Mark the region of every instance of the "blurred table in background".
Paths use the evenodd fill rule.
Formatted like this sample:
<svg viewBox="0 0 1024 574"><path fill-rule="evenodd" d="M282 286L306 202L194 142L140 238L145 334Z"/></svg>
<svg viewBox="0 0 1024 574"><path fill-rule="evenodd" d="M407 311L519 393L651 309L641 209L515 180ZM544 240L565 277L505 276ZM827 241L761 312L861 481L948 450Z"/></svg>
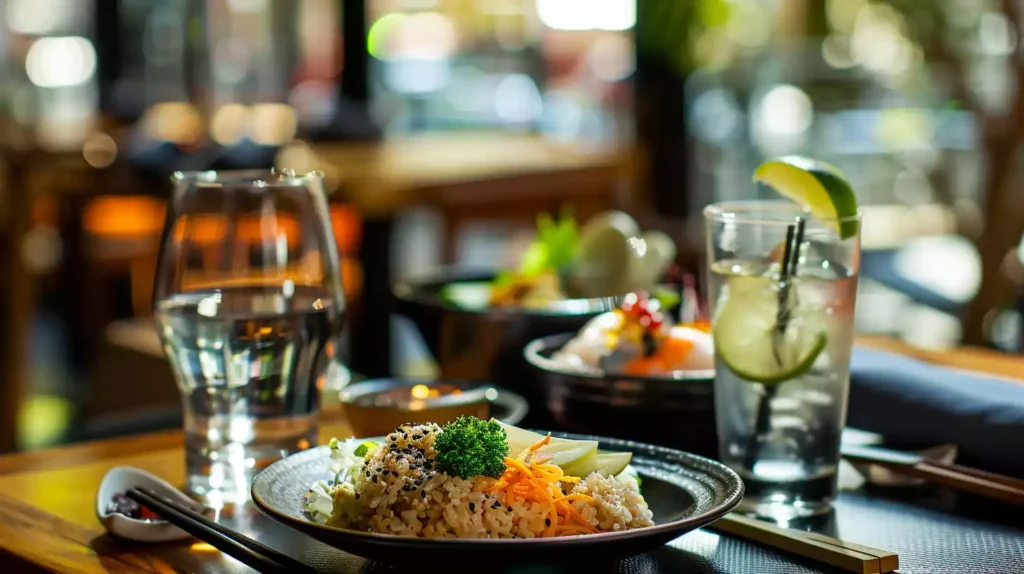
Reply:
<svg viewBox="0 0 1024 574"><path fill-rule="evenodd" d="M393 230L397 216L412 207L430 207L440 212L444 220L444 258L452 260L457 231L469 220L503 220L531 225L537 213L571 206L579 218L630 203L634 179L635 153L631 150L598 151L579 146L553 143L539 136L498 133L437 134L375 143L308 144L295 141L279 151L277 164L299 170L322 169L327 173L329 201L350 206L361 219L358 259L362 269L362 297L351 320L351 367L369 376L383 376L391 373L391 302ZM45 198L55 202L62 245L57 279L61 292L59 302L69 333L72 360L80 364L92 360L98 350L107 319L97 301L96 271L89 259L89 243L84 221L90 202L101 196L147 196L164 199L169 196L169 182L142 173L118 154L118 136L97 134L78 151L6 150L4 158L8 164L5 207L8 225L3 226L4 270L10 280L0 292L2 309L20 310L12 315L5 313L0 349L4 361L3 410L0 417L0 452L14 448L16 412L27 393L25 370L27 354L21 336L28 327L33 307L33 275L21 256L31 229L34 202ZM151 262L134 267L135 271L152 268ZM134 291L145 291L142 281Z"/></svg>
<svg viewBox="0 0 1024 574"><path fill-rule="evenodd" d="M457 232L466 221L482 219L532 223L538 212L556 212L564 206L572 206L580 219L629 202L634 178L634 153L630 151L591 152L578 146L559 145L533 135L483 134L446 134L368 144L323 145L315 151L318 165L328 170L328 180L337 177L337 196L355 206L364 218L360 255L364 276L361 314L353 318L351 368L368 376L385 376L391 373L391 333L392 235L396 215L416 205L436 208L445 220L444 255L448 263L453 260Z"/></svg>
<svg viewBox="0 0 1024 574"><path fill-rule="evenodd" d="M950 349L925 349L912 346L900 340L889 337L860 335L855 338L855 345L909 356L925 362L951 368L973 371L1006 377L1018 382L1024 379L1024 356L1016 355L978 347L963 346Z"/></svg>

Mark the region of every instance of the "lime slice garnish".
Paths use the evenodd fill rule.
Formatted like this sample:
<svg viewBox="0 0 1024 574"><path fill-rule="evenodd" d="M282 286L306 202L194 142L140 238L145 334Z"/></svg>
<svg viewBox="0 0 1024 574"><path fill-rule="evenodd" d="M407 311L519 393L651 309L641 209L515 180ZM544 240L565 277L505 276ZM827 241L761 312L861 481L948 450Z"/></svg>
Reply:
<svg viewBox="0 0 1024 574"><path fill-rule="evenodd" d="M828 338L823 322L816 311L799 307L796 289L799 280L795 278L787 299L790 303L783 331L779 329L779 282L768 277L731 276L722 293L714 323L713 332L717 354L730 370L744 379L768 385L780 383L806 373L826 346Z"/></svg>
<svg viewBox="0 0 1024 574"><path fill-rule="evenodd" d="M569 476L586 477L595 472L605 477L617 475L623 471L631 461L632 453L626 452L613 452L605 453L595 452L570 464L566 464L561 466L564 473Z"/></svg>
<svg viewBox="0 0 1024 574"><path fill-rule="evenodd" d="M858 206L856 197L850 185L840 171L828 163L800 156L787 156L762 164L754 173L753 181L767 184L782 195L792 200L809 210L813 216L831 225L843 240L853 236L858 232L858 222L856 218Z"/></svg>
<svg viewBox="0 0 1024 574"><path fill-rule="evenodd" d="M584 440L577 440L552 437L546 445L535 452L539 455L550 457L550 463L563 468L596 453L598 445L598 441ZM509 457L516 457L523 451L543 439L546 436L497 421L506 432L506 437L509 447Z"/></svg>

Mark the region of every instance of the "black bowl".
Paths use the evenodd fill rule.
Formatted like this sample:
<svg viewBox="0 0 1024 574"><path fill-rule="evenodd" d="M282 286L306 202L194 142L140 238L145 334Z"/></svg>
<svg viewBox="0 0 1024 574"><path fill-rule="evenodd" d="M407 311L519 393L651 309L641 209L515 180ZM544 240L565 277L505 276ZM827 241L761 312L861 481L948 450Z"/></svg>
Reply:
<svg viewBox="0 0 1024 574"><path fill-rule="evenodd" d="M441 289L450 283L489 281L494 277L494 272L445 268L425 278L397 283L393 289L398 313L408 317L416 326L440 368L440 377L445 379L487 381L521 394L530 404L530 413L524 422L526 426L550 428L552 420L544 415L543 396L522 357L522 349L531 340L551 334L578 330L594 316L617 307L621 299L614 297L560 300L542 309L512 308L463 308L447 302L440 294Z"/></svg>
<svg viewBox="0 0 1024 574"><path fill-rule="evenodd" d="M303 532L322 542L349 553L390 564L414 565L434 571L430 565L445 564L475 565L477 570L489 571L492 567L480 565L541 565L585 561L589 564L596 564L647 552L725 515L741 501L744 489L741 479L724 465L685 452L615 439L575 435L559 435L570 438L599 440L601 449L633 452L632 465L642 477L644 496L654 514L655 526L619 532L541 539L430 539L361 532L316 524L308 520L300 505L304 493L315 481L330 479L328 448L321 447L301 452L274 463L256 476L252 484L252 498L258 508L272 519Z"/></svg>
<svg viewBox="0 0 1024 574"><path fill-rule="evenodd" d="M572 432L609 434L621 438L646 442L684 450L711 458L717 458L717 444L713 396L714 370L681 372L673 378L629 375L609 375L583 372L566 368L551 360L552 355L574 336L573 332L542 337L528 343L523 350L525 360L534 372L531 377L539 380L546 408L558 427Z"/></svg>

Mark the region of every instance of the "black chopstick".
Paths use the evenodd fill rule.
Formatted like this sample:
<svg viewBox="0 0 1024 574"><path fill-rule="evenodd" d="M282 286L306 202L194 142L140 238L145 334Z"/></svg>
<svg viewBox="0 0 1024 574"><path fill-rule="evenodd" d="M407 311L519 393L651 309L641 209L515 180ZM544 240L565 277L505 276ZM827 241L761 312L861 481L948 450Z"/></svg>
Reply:
<svg viewBox="0 0 1024 574"><path fill-rule="evenodd" d="M161 498L151 490L139 488L131 488L125 495L145 506L164 519L200 540L235 558L262 573L315 572L311 567L262 544L240 533L215 522L189 508L167 499Z"/></svg>

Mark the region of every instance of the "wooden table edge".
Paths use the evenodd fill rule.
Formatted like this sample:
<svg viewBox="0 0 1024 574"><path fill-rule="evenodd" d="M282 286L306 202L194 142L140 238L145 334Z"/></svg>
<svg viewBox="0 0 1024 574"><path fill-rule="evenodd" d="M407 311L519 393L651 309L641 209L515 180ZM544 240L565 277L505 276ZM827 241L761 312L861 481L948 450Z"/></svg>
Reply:
<svg viewBox="0 0 1024 574"><path fill-rule="evenodd" d="M12 558L35 571L51 572L55 571L92 573L98 571L81 563L82 554L95 558L103 572L116 573L131 573L138 572L160 574L166 571L166 566L154 564L152 558L119 548L116 554L106 554L93 543L98 539L104 539L111 544L119 544L116 540L101 532L70 522L50 513L0 493L0 540L6 541L0 548L0 558ZM5 543L28 535L32 535L32 544L12 545ZM9 561L0 561L9 566Z"/></svg>
<svg viewBox="0 0 1024 574"><path fill-rule="evenodd" d="M41 450L31 451L0 456L0 475L22 472L62 468L118 457L128 454L177 448L183 446L183 434L181 430L169 430L117 438L105 439Z"/></svg>

